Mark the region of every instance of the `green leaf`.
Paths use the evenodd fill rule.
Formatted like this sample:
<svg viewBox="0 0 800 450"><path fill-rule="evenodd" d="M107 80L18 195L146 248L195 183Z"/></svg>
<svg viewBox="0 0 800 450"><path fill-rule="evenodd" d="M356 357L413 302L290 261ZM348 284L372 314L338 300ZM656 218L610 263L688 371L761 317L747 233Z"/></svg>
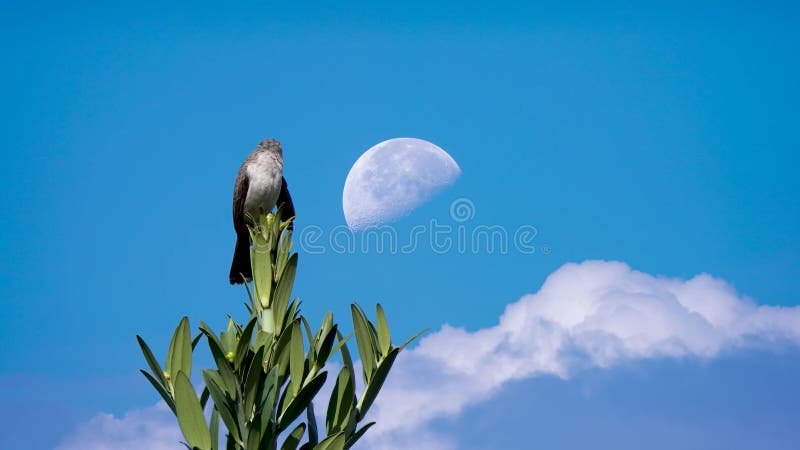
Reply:
<svg viewBox="0 0 800 450"><path fill-rule="evenodd" d="M276 273L282 274L287 262L288 262L290 252L293 244L291 238L292 232L284 228L280 235L275 259L276 263Z"/></svg>
<svg viewBox="0 0 800 450"><path fill-rule="evenodd" d="M289 259L279 278L273 297L273 305L276 315L276 324L282 323L284 318L283 315L289 305L289 301L296 273L298 255L295 252Z"/></svg>
<svg viewBox="0 0 800 450"><path fill-rule="evenodd" d="M288 351L286 349L288 348L292 338L292 330L296 323L290 323L281 333L269 357L268 366L276 366L278 362L284 355L288 355Z"/></svg>
<svg viewBox="0 0 800 450"><path fill-rule="evenodd" d="M190 344L193 352L195 348L199 341L203 335L202 332L197 334Z"/></svg>
<svg viewBox="0 0 800 450"><path fill-rule="evenodd" d="M206 335L210 350L219 370L214 372L219 376L221 381L220 386L222 388L231 395L233 399L236 399L237 387L237 380L230 363L226 358L220 343L216 336L213 332L205 323L201 322L200 330Z"/></svg>
<svg viewBox="0 0 800 450"><path fill-rule="evenodd" d="M273 419L275 416L275 404L279 388L278 378L279 370L277 367L273 367L267 374L262 390L262 395L260 404L262 411L270 411L269 419Z"/></svg>
<svg viewBox="0 0 800 450"><path fill-rule="evenodd" d="M273 276L272 271L272 264L270 260L270 248L266 243L262 244L258 241L254 240L256 245L250 248L251 260L251 264L253 275L253 283L257 305L262 308L267 308L271 307L270 299L272 296Z"/></svg>
<svg viewBox="0 0 800 450"><path fill-rule="evenodd" d="M351 413L355 407L355 390L352 372L349 368L343 367L340 371L333 389L328 406L326 417L326 432L330 435L343 430L348 420Z"/></svg>
<svg viewBox="0 0 800 450"><path fill-rule="evenodd" d="M234 320L231 316L228 316L228 321L226 330L220 333L220 340L223 352L227 356L230 352L231 356L235 353L237 344L242 332L241 327Z"/></svg>
<svg viewBox="0 0 800 450"><path fill-rule="evenodd" d="M296 396L302 386L304 373L305 363L303 347L303 339L302 332L298 323L296 321L291 330L292 335L290 345L290 372L291 376L290 385L293 396Z"/></svg>
<svg viewBox="0 0 800 450"><path fill-rule="evenodd" d="M169 407L175 414L175 407L173 399L165 387L160 384L153 376L144 370L140 368L140 372L144 375L157 391L161 396Z"/></svg>
<svg viewBox="0 0 800 450"><path fill-rule="evenodd" d="M301 423L296 426L286 439L281 447L281 450L296 450L303 436L306 427L305 423Z"/></svg>
<svg viewBox="0 0 800 450"><path fill-rule="evenodd" d="M409 344L425 333L426 333L431 330L429 329L431 328L426 328L413 336L407 340L399 347L401 350L406 348Z"/></svg>
<svg viewBox="0 0 800 450"><path fill-rule="evenodd" d="M201 406L203 410L204 410L210 395L210 393L207 387L204 387L204 388L201 394L200 401Z"/></svg>
<svg viewBox="0 0 800 450"><path fill-rule="evenodd" d="M329 332L333 325L332 320L332 314L329 310L323 318L322 322L314 337L313 341L315 345L319 348L320 343Z"/></svg>
<svg viewBox="0 0 800 450"><path fill-rule="evenodd" d="M351 358L350 357L349 351L346 346L347 341L353 336L353 333L348 334L346 337L342 338L338 330L335 330L337 335L338 341L332 348L328 357L333 354L342 349L342 351L347 353L347 358ZM352 367L352 364L349 365Z"/></svg>
<svg viewBox="0 0 800 450"><path fill-rule="evenodd" d="M322 372L313 379L305 386L297 394L289 403L285 410L280 416L278 422L278 430L279 432L285 429L301 414L323 386L328 372Z"/></svg>
<svg viewBox="0 0 800 450"><path fill-rule="evenodd" d="M300 304L299 298L295 298L287 308L284 315L283 322L282 322L284 327L288 325L288 323L294 320L302 318L302 316L298 317L299 304Z"/></svg>
<svg viewBox="0 0 800 450"><path fill-rule="evenodd" d="M214 407L210 419L210 430L211 446L212 450L217 450L219 445L219 428L220 418L219 411Z"/></svg>
<svg viewBox="0 0 800 450"><path fill-rule="evenodd" d="M231 433L228 433L226 437L226 450L241 450L241 445L243 445L240 440L237 441Z"/></svg>
<svg viewBox="0 0 800 450"><path fill-rule="evenodd" d="M380 350L380 347L378 339L377 331L373 323L367 319L368 328L371 340L375 349L376 355L376 360L379 361L383 356ZM364 317L366 318L366 314Z"/></svg>
<svg viewBox="0 0 800 450"><path fill-rule="evenodd" d="M261 414L257 413L254 417L248 432L246 449L259 449L262 435L259 425L261 422Z"/></svg>
<svg viewBox="0 0 800 450"><path fill-rule="evenodd" d="M196 395L195 391L186 375L183 371L178 371L175 380L175 402L177 415L179 424L184 436L191 447L196 447L202 450L210 450L211 444L211 438L209 430L206 424L201 405Z"/></svg>
<svg viewBox="0 0 800 450"><path fill-rule="evenodd" d="M262 410L258 415L258 425L261 435L261 440L259 449L268 449L266 448L274 449L277 445L277 437L274 433L274 426L271 422L271 411L266 411Z"/></svg>
<svg viewBox="0 0 800 450"><path fill-rule="evenodd" d="M254 357L250 365L245 381L243 395L245 401L244 406L244 411L252 411L258 396L258 391L264 374L262 362L265 348L261 347Z"/></svg>
<svg viewBox="0 0 800 450"><path fill-rule="evenodd" d="M199 329L206 337L209 342L210 347L213 343L221 352L224 347L219 339L216 335L214 331L204 322L200 321Z"/></svg>
<svg viewBox="0 0 800 450"><path fill-rule="evenodd" d="M264 347L268 344L272 343L273 334L260 330L257 330L254 345L255 350Z"/></svg>
<svg viewBox="0 0 800 450"><path fill-rule="evenodd" d="M323 368L331 354L331 353L336 335L337 327L335 324L331 329L328 330L326 335L317 343L318 346L315 352L315 363L317 367Z"/></svg>
<svg viewBox="0 0 800 450"><path fill-rule="evenodd" d="M318 431L316 417L314 411L314 406L313 401L309 404L306 410L307 413L308 433L309 434L308 441L312 445L316 445L318 442Z"/></svg>
<svg viewBox="0 0 800 450"><path fill-rule="evenodd" d="M364 434L367 430L373 426L377 422L370 422L361 428L348 439L345 445L345 448L348 449L354 445Z"/></svg>
<svg viewBox="0 0 800 450"><path fill-rule="evenodd" d="M220 416L229 432L234 438L236 442L241 442L241 435L239 429L239 425L236 419L235 408L232 404L232 400L228 394L226 394L223 388L221 379L216 371L210 370L203 370L202 374L207 387L213 400L215 410L219 412Z"/></svg>
<svg viewBox="0 0 800 450"><path fill-rule="evenodd" d="M250 288L248 283L243 283L244 286L250 302L250 305L244 305L247 307L248 311L251 315L255 312L254 311L258 309L255 304L256 300Z"/></svg>
<svg viewBox="0 0 800 450"><path fill-rule="evenodd" d="M351 307L352 316L358 348L361 359L363 369L364 383L368 384L371 379L376 367L377 359L377 352L376 343L373 341L370 329L370 325L363 312L356 304L352 304Z"/></svg>
<svg viewBox="0 0 800 450"><path fill-rule="evenodd" d="M400 350L399 348L393 348L378 366L373 378L367 385L358 406L358 416L359 420L365 417L368 410L377 396Z"/></svg>
<svg viewBox="0 0 800 450"><path fill-rule="evenodd" d="M237 344L234 362L234 367L237 371L241 368L242 362L250 349L250 346L252 338L252 334L257 321L255 317L252 317L247 324L242 333Z"/></svg>
<svg viewBox="0 0 800 450"><path fill-rule="evenodd" d="M178 371L182 371L186 374L191 374L192 362L192 355L190 331L188 317L184 316L181 320L176 328L169 346L167 361L167 371L173 378Z"/></svg>
<svg viewBox="0 0 800 450"><path fill-rule="evenodd" d="M138 335L136 337L145 359L148 365L153 372L153 373L162 386L166 388L168 384L164 376L163 370L157 360L154 356L150 349L143 339Z"/></svg>
<svg viewBox="0 0 800 450"><path fill-rule="evenodd" d="M354 367L352 359L349 350L346 345L346 341L352 336L352 333L345 338L343 338L341 333L337 329L337 338L339 341L337 345L341 347L341 351L344 365L352 371Z"/></svg>
<svg viewBox="0 0 800 450"><path fill-rule="evenodd" d="M381 305L377 303L376 307L377 325L378 327L377 332L380 351L380 355L385 355L389 352L391 345L390 333L387 320L383 309Z"/></svg>
<svg viewBox="0 0 800 450"><path fill-rule="evenodd" d="M314 450L344 450L345 442L345 436L344 432L340 432L336 434L329 436L321 442L316 446L315 445Z"/></svg>
<svg viewBox="0 0 800 450"><path fill-rule="evenodd" d="M311 330L310 326L308 322L304 316L300 316L300 319L303 325L306 332L309 343L309 355L312 361L316 362L316 357L315 338Z"/></svg>

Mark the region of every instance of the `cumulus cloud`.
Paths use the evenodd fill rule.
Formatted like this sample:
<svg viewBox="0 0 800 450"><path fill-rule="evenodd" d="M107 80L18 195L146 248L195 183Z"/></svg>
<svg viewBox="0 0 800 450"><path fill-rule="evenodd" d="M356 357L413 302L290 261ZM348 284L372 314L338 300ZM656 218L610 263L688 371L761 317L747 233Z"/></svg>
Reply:
<svg viewBox="0 0 800 450"><path fill-rule="evenodd" d="M496 326L471 332L446 325L421 341L419 346L401 356L371 415L379 423L367 436L370 448L383 450L406 448L398 439L421 432L429 440L438 440L438 448L447 448L446 436L433 435L427 425L439 418L453 417L469 406L485 400L507 383L546 374L565 378L578 370L590 367L609 367L625 360L656 358L711 358L727 350L776 342L800 343L800 307L760 306L738 293L724 281L705 274L686 280L655 276L637 271L620 262L587 261L579 264L566 264L549 276L538 293L526 295L507 307Z"/></svg>
<svg viewBox="0 0 800 450"><path fill-rule="evenodd" d="M186 449L180 443L183 439L180 430L172 413L163 401L151 407L129 411L121 418L115 418L112 414L100 413L90 419L87 423L83 424L57 446L55 450L173 450Z"/></svg>
<svg viewBox="0 0 800 450"><path fill-rule="evenodd" d="M710 358L738 348L769 345L777 342L800 344L800 307L779 307L759 305L738 293L723 280L704 274L686 280L656 276L633 270L622 262L587 261L579 264L566 264L550 275L537 293L525 295L507 307L496 326L472 332L447 325L424 338L416 348L402 353L368 418L379 422L365 437L364 446L372 450L456 448L454 442L430 427L436 420L454 417L466 408L486 400L509 382L545 375L567 378L578 370L594 367L607 368L624 361L658 358ZM122 420L101 414L85 425L58 449L122 449L133 448L174 449L181 436L174 419L165 406L129 412Z"/></svg>

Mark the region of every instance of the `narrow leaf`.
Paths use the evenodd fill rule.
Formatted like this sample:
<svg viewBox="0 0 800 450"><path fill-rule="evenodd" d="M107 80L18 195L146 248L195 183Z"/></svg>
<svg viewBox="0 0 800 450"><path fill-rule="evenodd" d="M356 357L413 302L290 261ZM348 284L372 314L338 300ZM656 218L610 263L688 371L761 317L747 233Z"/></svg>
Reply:
<svg viewBox="0 0 800 450"><path fill-rule="evenodd" d="M250 248L251 264L253 275L253 282L254 292L256 299L260 308L269 308L272 295L273 278L272 269L272 264L270 260L270 247L265 242L262 246L257 239L255 240L256 245Z"/></svg>
<svg viewBox="0 0 800 450"><path fill-rule="evenodd" d="M315 338L312 333L310 325L304 316L301 316L300 318L306 332L309 345L309 354L312 361L316 362L316 355Z"/></svg>
<svg viewBox="0 0 800 450"><path fill-rule="evenodd" d="M330 329L329 329L322 339L318 342L318 346L315 353L316 358L315 362L317 367L324 367L332 352L334 342L336 335L337 325L335 325Z"/></svg>
<svg viewBox="0 0 800 450"><path fill-rule="evenodd" d="M346 341L351 337L352 337L352 333L347 336L345 339L342 335L337 329L337 338L339 341L336 345L341 347L341 351L344 365L352 371L354 367L351 355L346 345Z"/></svg>
<svg viewBox="0 0 800 450"><path fill-rule="evenodd" d="M279 418L278 423L278 430L279 432L285 429L305 410L312 400L323 386L328 372L322 372L313 379L305 386L304 386L289 404Z"/></svg>
<svg viewBox="0 0 800 450"><path fill-rule="evenodd" d="M296 450L304 434L306 426L305 423L300 423L293 430L286 439L281 447L281 450Z"/></svg>
<svg viewBox="0 0 800 450"><path fill-rule="evenodd" d="M259 449L262 435L259 425L261 421L261 414L257 413L254 417L248 432L246 449Z"/></svg>
<svg viewBox="0 0 800 450"><path fill-rule="evenodd" d="M149 347L141 337L138 334L136 337L146 361L153 373L163 387L167 387L168 385L163 372L164 372L157 360L154 356Z"/></svg>
<svg viewBox="0 0 800 450"><path fill-rule="evenodd" d="M206 335L210 350L218 368L214 373L218 375L221 381L220 386L222 388L231 395L234 400L236 398L237 388L237 384L236 377L230 363L226 358L220 342L214 333L206 324L201 322L200 330Z"/></svg>
<svg viewBox="0 0 800 450"><path fill-rule="evenodd" d="M211 438L209 430L206 424L201 405L196 395L195 391L186 375L183 371L178 371L175 381L175 397L176 411L180 428L184 436L191 447L196 447L202 450L210 450L211 444Z"/></svg>
<svg viewBox="0 0 800 450"><path fill-rule="evenodd" d="M214 407L210 419L210 428L211 446L212 450L217 450L219 446L219 430L220 418L219 411Z"/></svg>
<svg viewBox="0 0 800 450"><path fill-rule="evenodd" d="M245 305L251 315L253 314L254 310L257 310L255 302L256 300L250 288L248 283L243 283L243 284L246 290L250 304L251 305Z"/></svg>
<svg viewBox="0 0 800 450"><path fill-rule="evenodd" d="M289 259L279 278L273 297L273 303L277 313L281 315L276 323L280 323L283 319L282 315L288 306L291 293L296 273L298 255L295 252Z"/></svg>
<svg viewBox="0 0 800 450"><path fill-rule="evenodd" d="M204 387L204 388L201 394L200 401L201 406L203 410L204 410L208 400L210 396L210 391L209 393L208 387Z"/></svg>
<svg viewBox="0 0 800 450"><path fill-rule="evenodd" d="M231 399L224 391L221 385L221 380L216 372L212 370L204 370L202 373L206 386L209 390L211 398L213 399L215 411L219 411L220 417L231 435L237 442L241 440L241 435L239 431L239 425L231 403Z"/></svg>
<svg viewBox="0 0 800 450"><path fill-rule="evenodd" d="M283 322L283 326L287 326L289 322L298 319L298 314L300 301L299 298L295 298L287 308L284 315Z"/></svg>
<svg viewBox="0 0 800 450"><path fill-rule="evenodd" d="M361 359L363 369L364 383L368 384L376 367L377 360L376 355L376 347L371 336L370 326L368 321L362 311L355 303L351 305L352 318L359 352Z"/></svg>
<svg viewBox="0 0 800 450"><path fill-rule="evenodd" d="M244 400L245 401L244 406L245 411L252 411L258 396L259 386L264 373L262 361L265 348L261 347L254 357L246 376L243 394Z"/></svg>
<svg viewBox="0 0 800 450"><path fill-rule="evenodd" d="M373 426L377 422L370 422L361 428L348 439L345 445L345 449L348 449L354 445L364 434L367 430Z"/></svg>
<svg viewBox="0 0 800 450"><path fill-rule="evenodd" d="M328 406L326 417L326 430L329 435L343 430L355 405L354 381L352 377L352 372L348 367L343 367L340 371L333 389Z"/></svg>
<svg viewBox="0 0 800 450"><path fill-rule="evenodd" d="M173 412L175 414L175 407L174 402L172 397L166 389L150 374L141 368L140 371L148 380L158 392Z"/></svg>
<svg viewBox="0 0 800 450"><path fill-rule="evenodd" d="M399 347L401 350L404 349L412 342L422 335L430 331L430 327L425 329L419 332L407 340Z"/></svg>
<svg viewBox="0 0 800 450"><path fill-rule="evenodd" d="M345 436L344 432L340 432L336 434L329 436L321 442L316 446L315 445L314 450L344 450L345 442Z"/></svg>
<svg viewBox="0 0 800 450"><path fill-rule="evenodd" d="M377 332L380 351L381 355L387 355L391 347L391 343L390 332L384 311L381 305L377 304L376 308L377 324Z"/></svg>
<svg viewBox="0 0 800 450"><path fill-rule="evenodd" d="M367 385L358 406L358 416L359 420L364 418L369 408L372 404L377 396L400 350L399 348L393 348L379 365L372 380Z"/></svg>
<svg viewBox="0 0 800 450"><path fill-rule="evenodd" d="M181 320L176 328L169 346L167 361L167 371L174 378L178 371L182 371L186 374L191 374L192 362L192 357L190 331L188 317L184 316Z"/></svg>
<svg viewBox="0 0 800 450"><path fill-rule="evenodd" d="M276 255L276 272L281 275L288 261L293 243L291 239L292 232L288 230L284 229L281 233L278 244Z"/></svg>
<svg viewBox="0 0 800 450"><path fill-rule="evenodd" d="M307 413L308 433L309 434L308 441L312 445L316 445L319 439L318 434L317 422L316 417L314 411L314 405L313 400L309 404L306 410Z"/></svg>
<svg viewBox="0 0 800 450"><path fill-rule="evenodd" d="M271 412L269 418L272 421L275 417L275 406L277 395L279 389L278 380L278 368L273 366L267 374L262 391L262 395L260 403L262 411L267 411Z"/></svg>
<svg viewBox="0 0 800 450"><path fill-rule="evenodd" d="M203 333L201 332L192 340L191 344L192 352L196 347L196 346L203 335Z"/></svg>
<svg viewBox="0 0 800 450"><path fill-rule="evenodd" d="M292 335L290 345L290 370L291 378L290 383L292 394L292 396L296 396L302 386L304 373L304 368L305 364L303 346L303 339L302 332L299 325L296 321L291 330Z"/></svg>
<svg viewBox="0 0 800 450"><path fill-rule="evenodd" d="M239 339L236 349L234 364L235 369L238 370L242 367L242 362L249 351L252 338L252 334L257 321L255 317L252 317L245 327Z"/></svg>
<svg viewBox="0 0 800 450"><path fill-rule="evenodd" d="M348 360L350 357L349 351L346 346L346 342L353 336L353 333L348 334L346 337L342 338L338 330L336 330L336 333L338 341L333 347L330 352L331 355L334 354L342 348L343 356L346 351L347 355ZM352 363L350 365L352 368Z"/></svg>

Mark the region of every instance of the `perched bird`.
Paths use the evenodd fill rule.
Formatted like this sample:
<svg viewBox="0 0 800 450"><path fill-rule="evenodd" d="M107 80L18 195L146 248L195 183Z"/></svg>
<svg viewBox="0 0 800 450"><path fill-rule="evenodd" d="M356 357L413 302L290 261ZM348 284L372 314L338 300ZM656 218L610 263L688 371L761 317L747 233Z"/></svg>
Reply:
<svg viewBox="0 0 800 450"><path fill-rule="evenodd" d="M241 284L245 281L252 281L252 271L250 259L250 238L246 221L246 212L256 216L260 210L269 211L274 207L283 204L282 220L295 216L294 208L283 173L283 161L281 144L275 139L266 139L259 143L256 149L248 156L239 169L234 186L233 201L233 222L237 237L234 255L229 276L230 284Z"/></svg>

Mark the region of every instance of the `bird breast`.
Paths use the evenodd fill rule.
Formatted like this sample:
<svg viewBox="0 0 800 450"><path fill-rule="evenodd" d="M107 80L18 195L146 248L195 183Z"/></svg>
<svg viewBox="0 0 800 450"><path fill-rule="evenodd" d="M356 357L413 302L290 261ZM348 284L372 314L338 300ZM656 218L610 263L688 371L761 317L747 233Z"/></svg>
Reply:
<svg viewBox="0 0 800 450"><path fill-rule="evenodd" d="M259 207L269 212L275 205L280 192L282 182L282 160L276 155L269 153L262 153L255 158L247 167L247 173L249 184L248 191L246 195L244 209L248 212L255 212Z"/></svg>

